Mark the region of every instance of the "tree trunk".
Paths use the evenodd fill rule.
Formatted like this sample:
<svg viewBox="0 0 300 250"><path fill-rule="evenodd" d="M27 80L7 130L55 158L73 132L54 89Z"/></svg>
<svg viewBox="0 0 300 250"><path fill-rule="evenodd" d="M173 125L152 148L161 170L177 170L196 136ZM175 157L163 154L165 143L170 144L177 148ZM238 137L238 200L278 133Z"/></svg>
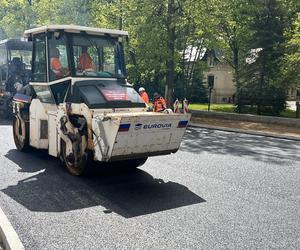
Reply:
<svg viewBox="0 0 300 250"><path fill-rule="evenodd" d="M175 71L175 61L174 57L175 53L175 38L176 40L175 34L176 30L175 29L174 17L176 9L175 8L175 0L168 0L168 6L167 27L168 36L167 47L167 58L166 65L167 69L166 76L166 91L165 96L167 100L167 105L169 108L173 106L173 91L174 87Z"/></svg>

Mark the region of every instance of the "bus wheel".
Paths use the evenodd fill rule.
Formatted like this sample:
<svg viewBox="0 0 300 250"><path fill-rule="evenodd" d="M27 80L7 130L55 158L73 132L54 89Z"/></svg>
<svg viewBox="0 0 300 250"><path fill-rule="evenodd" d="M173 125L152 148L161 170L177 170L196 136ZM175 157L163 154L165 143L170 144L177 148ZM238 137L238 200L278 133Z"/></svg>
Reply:
<svg viewBox="0 0 300 250"><path fill-rule="evenodd" d="M75 156L69 155L67 157L66 152L66 145L64 141L62 141L61 144L61 160L62 160L64 165L69 173L75 176L79 176L83 175L86 171L88 166L88 153L84 153L76 164L74 157Z"/></svg>
<svg viewBox="0 0 300 250"><path fill-rule="evenodd" d="M13 117L13 133L14 141L16 146L19 151L25 151L29 149L29 123L26 123L25 121L25 130L22 129L22 126L21 121L18 117L14 116Z"/></svg>

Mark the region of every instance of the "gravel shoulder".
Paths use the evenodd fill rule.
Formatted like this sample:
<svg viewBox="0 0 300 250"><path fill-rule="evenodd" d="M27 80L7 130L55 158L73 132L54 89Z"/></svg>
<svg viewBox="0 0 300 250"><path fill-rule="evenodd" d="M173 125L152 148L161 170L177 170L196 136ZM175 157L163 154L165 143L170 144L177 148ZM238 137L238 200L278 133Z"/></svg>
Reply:
<svg viewBox="0 0 300 250"><path fill-rule="evenodd" d="M251 131L263 133L267 133L271 135L275 135L288 136L298 138L300 139L300 129L298 128L286 126L272 124L260 123L250 122L234 121L222 119L212 118L205 118L193 117L192 120L193 123L205 126L221 127L226 128L243 130L251 132Z"/></svg>

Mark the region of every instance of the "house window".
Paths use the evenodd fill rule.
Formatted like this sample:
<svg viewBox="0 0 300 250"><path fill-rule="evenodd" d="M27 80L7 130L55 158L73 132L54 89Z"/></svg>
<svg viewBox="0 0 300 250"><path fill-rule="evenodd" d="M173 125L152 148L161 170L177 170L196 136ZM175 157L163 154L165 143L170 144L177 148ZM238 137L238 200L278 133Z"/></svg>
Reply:
<svg viewBox="0 0 300 250"><path fill-rule="evenodd" d="M214 88L214 79L215 81L214 75L209 75L208 78L207 83L208 81L208 87L212 89Z"/></svg>
<svg viewBox="0 0 300 250"><path fill-rule="evenodd" d="M213 56L209 56L208 59L208 66L210 67L214 67L214 57Z"/></svg>

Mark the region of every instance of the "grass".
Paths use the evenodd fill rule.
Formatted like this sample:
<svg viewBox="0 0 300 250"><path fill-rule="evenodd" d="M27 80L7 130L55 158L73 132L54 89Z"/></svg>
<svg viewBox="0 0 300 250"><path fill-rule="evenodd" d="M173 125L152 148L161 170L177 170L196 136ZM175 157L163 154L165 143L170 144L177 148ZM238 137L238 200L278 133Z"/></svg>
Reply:
<svg viewBox="0 0 300 250"><path fill-rule="evenodd" d="M213 111L218 112L222 112L235 113L235 105L231 104L211 104L211 106L210 110ZM208 109L208 104L204 104L194 103L189 105L189 109L192 110L198 110L207 111ZM283 111L282 111L279 116L282 117L291 118L295 118L296 116L296 111L290 110L291 109L287 109ZM254 110L250 110L247 112L244 113L251 114L256 114L256 111Z"/></svg>
<svg viewBox="0 0 300 250"><path fill-rule="evenodd" d="M235 111L235 106L232 104L211 104L210 110L212 111L221 112L227 112L234 113ZM208 109L208 104L200 104L194 103L196 104L190 104L189 107L190 110L202 110L207 111Z"/></svg>
<svg viewBox="0 0 300 250"><path fill-rule="evenodd" d="M280 117L292 118L296 118L296 111L288 109L285 110L280 113Z"/></svg>

